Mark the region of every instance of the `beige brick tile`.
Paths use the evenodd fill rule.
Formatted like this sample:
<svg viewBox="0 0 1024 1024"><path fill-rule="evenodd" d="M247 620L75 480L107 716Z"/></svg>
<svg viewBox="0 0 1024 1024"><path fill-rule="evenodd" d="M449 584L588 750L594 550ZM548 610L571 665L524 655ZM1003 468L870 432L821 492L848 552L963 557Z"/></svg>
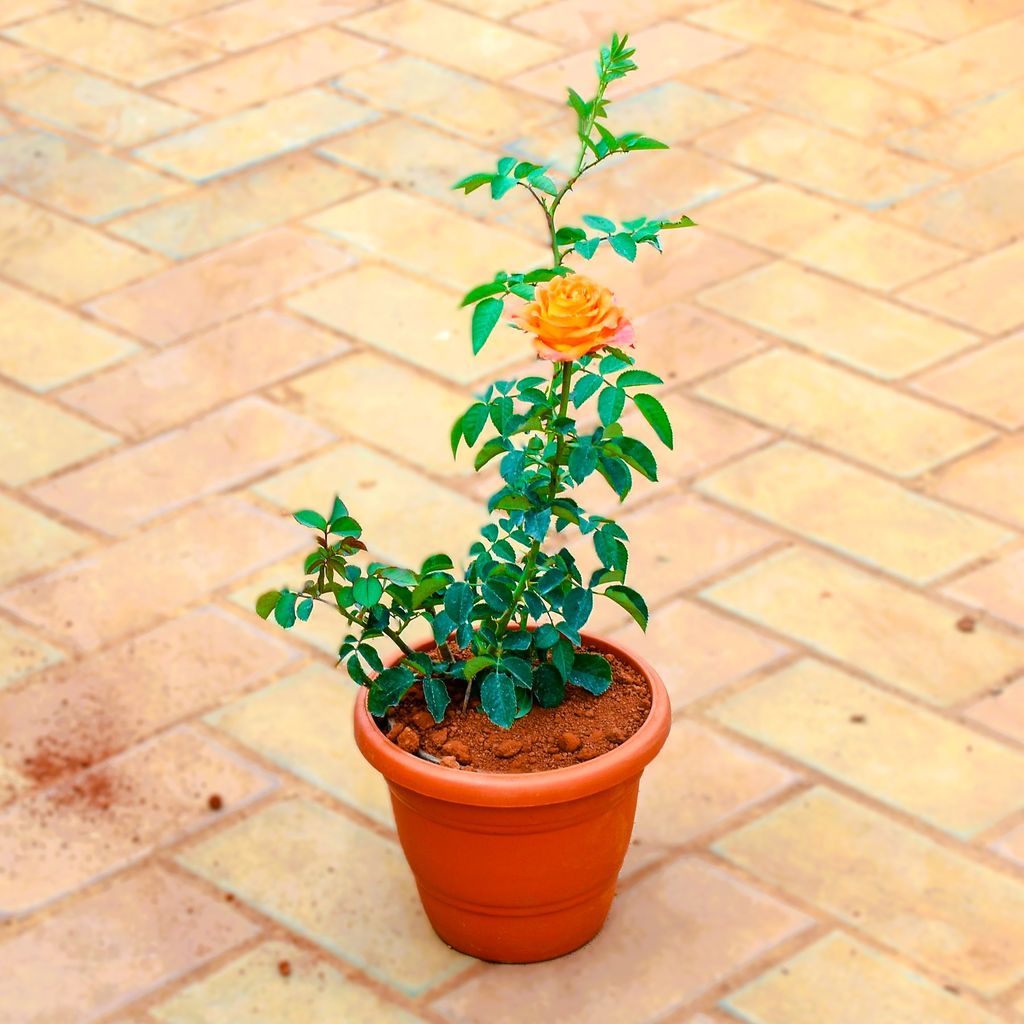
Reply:
<svg viewBox="0 0 1024 1024"><path fill-rule="evenodd" d="M735 730L880 801L966 840L999 822L1024 805L1024 754L974 731L867 684L831 666L805 658L732 697L711 711L714 718Z"/></svg>
<svg viewBox="0 0 1024 1024"><path fill-rule="evenodd" d="M337 432L349 434L396 453L403 453L424 470L440 475L473 473L472 460L465 446L460 447L458 460L452 458L449 441L451 426L472 401L469 395L415 371L405 365L369 352L360 352L294 380L272 393L274 397ZM417 411L414 417L407 414L412 407Z"/></svg>
<svg viewBox="0 0 1024 1024"><path fill-rule="evenodd" d="M617 631L611 636L622 638L652 664L662 676L673 706L677 710L754 671L767 665L788 653L789 649L782 644L686 599L679 599L653 611L647 633L641 634L631 625Z"/></svg>
<svg viewBox="0 0 1024 1024"><path fill-rule="evenodd" d="M908 303L990 334L998 334L1024 324L1024 291L1017 286L1024 271L1024 239L940 274L905 290L901 295Z"/></svg>
<svg viewBox="0 0 1024 1024"><path fill-rule="evenodd" d="M376 0L293 0L283 5L277 0L242 0L212 10L205 14L184 20L175 25L175 31L200 40L222 50L230 52L244 50L294 32L336 20L373 6Z"/></svg>
<svg viewBox="0 0 1024 1024"><path fill-rule="evenodd" d="M413 994L427 990L472 962L444 945L434 934L421 909L412 878L398 845L319 805L301 800L287 800L276 804L180 854L179 863L257 907L263 913L285 923L291 930L357 965L375 977Z"/></svg>
<svg viewBox="0 0 1024 1024"><path fill-rule="evenodd" d="M44 61L43 56L23 46L0 40L0 80L19 75L36 67ZM0 82L0 92L2 92L5 83ZM0 18L6 20L6 9Z"/></svg>
<svg viewBox="0 0 1024 1024"><path fill-rule="evenodd" d="M39 513L19 502L0 494L0 584L7 584L26 574L35 574L85 547L89 542L86 537Z"/></svg>
<svg viewBox="0 0 1024 1024"><path fill-rule="evenodd" d="M968 451L994 435L992 431L959 415L803 355L777 349L754 357L699 385L698 395L797 437L821 445L898 476L914 477L939 463Z"/></svg>
<svg viewBox="0 0 1024 1024"><path fill-rule="evenodd" d="M659 253L651 247L644 247L633 263L627 264L608 246L602 247L590 262L572 256L567 263L596 280L613 283L615 295L631 316L663 310L670 304L706 286L742 273L765 262L767 257L745 245L703 229L672 232L664 239L665 252ZM598 201L590 209L608 210L608 205Z"/></svg>
<svg viewBox="0 0 1024 1024"><path fill-rule="evenodd" d="M483 169L494 165L495 154L466 140L459 139L412 120L396 117L377 122L354 132L344 134L319 147L319 153L374 177L386 184L400 186L444 201L461 209L480 212L491 205L489 196L485 199L474 194L468 197L452 191L452 185L472 169Z"/></svg>
<svg viewBox="0 0 1024 1024"><path fill-rule="evenodd" d="M464 291L491 278L499 268L510 273L523 272L551 262L551 250L499 228L473 220L429 200L392 189L379 189L338 204L307 219L306 223L331 237L385 259L389 258L404 268Z"/></svg>
<svg viewBox="0 0 1024 1024"><path fill-rule="evenodd" d="M67 0L10 0L4 6L3 12L0 16L0 23L5 25L30 18L54 9L66 6Z"/></svg>
<svg viewBox="0 0 1024 1024"><path fill-rule="evenodd" d="M828 231L851 215L845 206L779 182L766 182L717 200L700 209L700 229L710 228L781 255L787 255L808 240Z"/></svg>
<svg viewBox="0 0 1024 1024"><path fill-rule="evenodd" d="M171 427L188 418L307 369L345 351L350 347L341 338L297 319L268 309L239 317L159 353L132 361L60 392L61 401L128 436L144 436Z"/></svg>
<svg viewBox="0 0 1024 1024"><path fill-rule="evenodd" d="M921 585L948 574L1014 540L1013 532L926 497L838 459L803 446L784 441L744 457L698 482L697 489L703 494L735 507L873 566ZM836 494L842 494L842 502L833 501Z"/></svg>
<svg viewBox="0 0 1024 1024"><path fill-rule="evenodd" d="M883 3L869 6L867 18L919 34L942 40L952 40L983 28L994 22L1002 21L1020 13L1020 4L1015 0L990 0L983 5L961 0L888 0Z"/></svg>
<svg viewBox="0 0 1024 1024"><path fill-rule="evenodd" d="M11 109L100 143L121 147L134 146L193 122L196 117L189 112L109 81L77 70L56 65L49 65L32 70L0 85L0 100Z"/></svg>
<svg viewBox="0 0 1024 1024"><path fill-rule="evenodd" d="M33 927L5 940L0 946L9 969L0 977L0 1005L17 1006L24 1020L36 1024L70 1020L93 1021L190 972L258 934L258 928L239 913L165 870L152 868L116 881L113 885L59 910Z"/></svg>
<svg viewBox="0 0 1024 1024"><path fill-rule="evenodd" d="M791 772L762 756L751 752L699 723L684 719L676 722L661 753L645 772L639 800L633 840L643 846L673 847L684 843L788 787L796 778Z"/></svg>
<svg viewBox="0 0 1024 1024"><path fill-rule="evenodd" d="M83 420L37 398L0 384L0 406L3 410L5 428L0 437L0 480L12 486L20 485L96 454L117 442L116 436L97 428Z"/></svg>
<svg viewBox="0 0 1024 1024"><path fill-rule="evenodd" d="M621 516L620 523L630 536L632 556L628 583L642 593L651 606L693 585L701 579L720 572L775 543L777 536L696 498L671 496L646 504L641 510ZM606 601L597 603L590 627L599 631L625 622L628 618L617 605ZM587 570L595 566L587 539L576 554ZM686 544L665 544L666 537L686 537Z"/></svg>
<svg viewBox="0 0 1024 1024"><path fill-rule="evenodd" d="M613 33L622 29L622 14L599 0L558 0L544 5L532 5L531 9L513 18L511 24L571 51L595 48L608 42ZM694 0L639 0L630 7L629 32L634 39L650 25L670 21L672 16L694 5ZM649 36L642 36L638 46L642 46ZM648 47L643 45L640 54L648 52ZM647 62L641 60L641 67Z"/></svg>
<svg viewBox="0 0 1024 1024"><path fill-rule="evenodd" d="M708 153L766 176L779 178L845 202L856 204L872 210L884 209L946 179L949 173L924 162L897 154L879 144L870 144L818 128L784 115L773 113L758 113L715 130L702 137L699 147Z"/></svg>
<svg viewBox="0 0 1024 1024"><path fill-rule="evenodd" d="M616 86L618 95L629 95L669 78L724 58L743 49L743 43L693 26L666 20L658 25L630 35L632 44L639 50L638 70ZM593 95L595 79L594 63L591 47L588 43L584 52L579 52L524 73L512 80L516 86L552 101L562 101L568 85L587 97Z"/></svg>
<svg viewBox="0 0 1024 1024"><path fill-rule="evenodd" d="M269 941L242 955L212 974L192 983L149 1010L150 1016L166 1024L263 1024L270 1019L279 1024L336 1024L343 1020L348 1024L414 1024L421 1019L386 1001L374 991L347 977L309 949L279 941ZM282 979L277 966L285 960L292 968L287 980Z"/></svg>
<svg viewBox="0 0 1024 1024"><path fill-rule="evenodd" d="M1021 152L1024 146L1019 128L1024 112L1024 85L993 94L919 127L904 132L888 140L890 145L920 158L965 171L979 170Z"/></svg>
<svg viewBox="0 0 1024 1024"><path fill-rule="evenodd" d="M1018 551L984 565L973 572L959 578L943 590L955 599L988 612L1019 627L1024 626L1024 577L1020 576L1024 560L1024 552Z"/></svg>
<svg viewBox="0 0 1024 1024"><path fill-rule="evenodd" d="M748 42L780 49L799 58L806 58L847 70L864 70L922 48L923 41L908 33L860 20L854 20L804 0L730 0L689 15L688 21L740 38Z"/></svg>
<svg viewBox="0 0 1024 1024"><path fill-rule="evenodd" d="M1024 827L1019 825L997 841L991 844L991 849L1024 867ZM1024 1000L1018 1000L1015 1007L1019 1010L1024 1002Z"/></svg>
<svg viewBox="0 0 1024 1024"><path fill-rule="evenodd" d="M1024 17L1016 17L893 62L878 70L876 74L887 82L910 89L945 104L954 104L985 95L1008 85L1019 76L1019 58L1024 39Z"/></svg>
<svg viewBox="0 0 1024 1024"><path fill-rule="evenodd" d="M893 218L940 239L978 251L985 252L1005 244L1024 234L1024 155L997 167L916 199L893 210Z"/></svg>
<svg viewBox="0 0 1024 1024"><path fill-rule="evenodd" d="M90 146L74 143L57 135L27 131L12 134L0 139L0 173L9 187L26 198L54 208L72 217L92 222L99 222L178 194L186 187L182 183L133 163L100 152Z"/></svg>
<svg viewBox="0 0 1024 1024"><path fill-rule="evenodd" d="M954 704L1002 682L1024 665L1024 643L982 623L970 634L955 627L961 614L955 609L861 571L816 551L794 548L758 562L754 566L705 590L701 595L714 604L806 644L815 651L856 666L891 685L936 705Z"/></svg>
<svg viewBox="0 0 1024 1024"><path fill-rule="evenodd" d="M202 497L234 487L325 445L333 437L329 432L262 399L249 396L188 425L55 478L33 489L33 498L95 528L116 535Z"/></svg>
<svg viewBox="0 0 1024 1024"><path fill-rule="evenodd" d="M1024 331L969 353L921 376L914 381L915 389L1011 430L1024 426L1024 396L1017 385L1024 371Z"/></svg>
<svg viewBox="0 0 1024 1024"><path fill-rule="evenodd" d="M306 153L299 153L283 157L249 171L212 182L179 198L121 218L108 225L108 230L140 245L176 259L194 256L306 215L370 187L370 182L359 174Z"/></svg>
<svg viewBox="0 0 1024 1024"><path fill-rule="evenodd" d="M670 385L700 377L765 347L765 343L752 332L737 324L685 302L665 304L634 320L641 360L645 368L657 373Z"/></svg>
<svg viewBox="0 0 1024 1024"><path fill-rule="evenodd" d="M1019 525L1024 524L1024 496L1007 483L1018 478L1018 474L1024 470L1024 435L1016 435L1004 438L974 454L958 461L946 469L930 487L938 495Z"/></svg>
<svg viewBox="0 0 1024 1024"><path fill-rule="evenodd" d="M155 25L165 25L180 19L200 14L218 6L224 0L97 0L97 5L116 13L125 15L140 21Z"/></svg>
<svg viewBox="0 0 1024 1024"><path fill-rule="evenodd" d="M49 783L64 774L88 767L180 721L235 698L264 679L288 666L298 654L252 616L251 623L211 607L186 613L139 636L73 662L57 665L0 694L0 755L32 781Z"/></svg>
<svg viewBox="0 0 1024 1024"><path fill-rule="evenodd" d="M274 780L236 756L189 731L181 730L165 735L45 789L25 794L0 814L0 910L7 914L24 914L145 857L149 852L212 824L217 819L248 804L271 790ZM221 795L224 811L210 810L208 799L212 792Z"/></svg>
<svg viewBox="0 0 1024 1024"><path fill-rule="evenodd" d="M326 790L333 796L390 827L393 821L389 793L382 776L368 764L353 742L343 735L352 717L359 690L342 670L317 665L306 668L207 716L206 721L285 769ZM339 637L344 623L338 617Z"/></svg>
<svg viewBox="0 0 1024 1024"><path fill-rule="evenodd" d="M347 274L341 274L296 295L287 302L288 309L462 385L481 377L492 377L511 364L535 356L532 347L522 332L500 325L478 355L473 354L470 339L470 309L458 309L460 293L425 283L381 265L364 265Z"/></svg>
<svg viewBox="0 0 1024 1024"><path fill-rule="evenodd" d="M485 145L517 138L549 122L560 113L558 107L518 90L479 79L404 53L396 58L344 72L334 84L344 92L354 94L365 102L405 113ZM458 103L450 102L453 95L458 95Z"/></svg>
<svg viewBox="0 0 1024 1024"><path fill-rule="evenodd" d="M292 229L283 228L246 240L168 270L100 299L89 307L98 317L154 344L165 345L248 311L282 294L352 265L352 257L337 248Z"/></svg>
<svg viewBox="0 0 1024 1024"><path fill-rule="evenodd" d="M703 305L825 355L838 359L854 368L884 379L898 378L921 369L976 342L976 336L808 270L779 261L700 292L697 300ZM777 296L785 293L788 302L779 305ZM950 272L955 275L963 272L958 268Z"/></svg>
<svg viewBox="0 0 1024 1024"><path fill-rule="evenodd" d="M18 629L4 621L0 620L0 690L23 677L62 660L64 655L54 647L23 630ZM5 698L0 695L0 702Z"/></svg>
<svg viewBox="0 0 1024 1024"><path fill-rule="evenodd" d="M817 1024L826 1019L835 1024L917 1024L998 1024L998 1019L973 1002L954 995L906 968L905 964L840 932L834 932L726 998L723 1004L752 1024Z"/></svg>
<svg viewBox="0 0 1024 1024"><path fill-rule="evenodd" d="M987 696L966 710L966 714L969 719L1020 742L1024 742L1024 681L1019 681L1003 689L998 687Z"/></svg>
<svg viewBox="0 0 1024 1024"><path fill-rule="evenodd" d="M670 80L632 94L624 99L617 99L608 109L608 127L617 134L637 130L640 125L645 133L668 143L689 139L735 119L750 111L746 105L677 80ZM575 118L572 110L566 110L560 123L563 131L567 131L571 138L575 136ZM699 73L685 75L688 81L693 81Z"/></svg>
<svg viewBox="0 0 1024 1024"><path fill-rule="evenodd" d="M13 280L31 287L61 302L76 303L102 292L109 291L158 270L164 262L89 228L11 196L0 196L0 273Z"/></svg>
<svg viewBox="0 0 1024 1024"><path fill-rule="evenodd" d="M762 818L717 842L715 850L759 877L871 934L876 940L987 996L1011 987L1020 975L1024 947L1024 887L1021 883L849 799L820 787L796 798Z"/></svg>
<svg viewBox="0 0 1024 1024"><path fill-rule="evenodd" d="M142 160L197 182L203 182L328 138L374 118L373 112L328 90L311 88L272 100L262 105L236 112L149 144L135 151Z"/></svg>
<svg viewBox="0 0 1024 1024"><path fill-rule="evenodd" d="M394 461L359 444L346 443L264 481L255 488L256 493L290 511L302 508L328 509L335 494L339 492L354 517L364 526L363 539L373 553L405 565L418 565L428 554L444 551L458 562L487 518L485 508L414 471L403 468Z"/></svg>
<svg viewBox="0 0 1024 1024"><path fill-rule="evenodd" d="M302 530L294 524L259 511L238 498L220 498L208 502L28 583L4 592L0 604L25 621L48 630L51 638L88 651L130 632L151 627L157 620L206 595L209 591L238 578L302 545ZM147 566L146 575L133 571L139 565ZM151 579L160 579L160 587L153 588Z"/></svg>
<svg viewBox="0 0 1024 1024"><path fill-rule="evenodd" d="M342 24L353 31L483 78L503 79L527 68L555 58L559 51L554 45L516 30L428 0L399 0L399 2L344 20Z"/></svg>
<svg viewBox="0 0 1024 1024"><path fill-rule="evenodd" d="M696 71L693 78L695 83L749 103L763 106L865 139L900 131L935 117L940 112L936 104L911 92L880 83L866 75L825 66L816 62L790 56L772 49L753 48L733 58ZM847 31L863 22L846 20Z"/></svg>
<svg viewBox="0 0 1024 1024"><path fill-rule="evenodd" d="M327 26L313 29L227 59L164 83L156 89L157 95L179 105L211 115L223 115L316 84L350 69L374 62L386 53L384 47Z"/></svg>
<svg viewBox="0 0 1024 1024"><path fill-rule="evenodd" d="M218 54L212 48L173 33L163 32L95 8L76 5L6 29L7 36L35 49L132 85L145 85L215 59Z"/></svg>
<svg viewBox="0 0 1024 1024"><path fill-rule="evenodd" d="M116 362L137 350L137 346L91 322L41 300L25 291L0 283L0 373L36 391L46 391Z"/></svg>
<svg viewBox="0 0 1024 1024"><path fill-rule="evenodd" d="M545 0L452 0L453 5L468 10L481 16L498 20L508 19L516 15L540 5Z"/></svg>
<svg viewBox="0 0 1024 1024"><path fill-rule="evenodd" d="M673 1009L689 1002L806 925L806 919L796 911L711 866L693 858L683 858L647 876L617 899L605 928L594 941L567 958L524 967L494 966L438 1000L435 1007L454 1024L511 1024L521 1018L524 991L529 991L529 1003L560 1024L611 1024L622 1020L622 1005L608 998L609 991L630 991L630 1018L641 1022L662 1019ZM635 985L639 963L644 964L643 985Z"/></svg>

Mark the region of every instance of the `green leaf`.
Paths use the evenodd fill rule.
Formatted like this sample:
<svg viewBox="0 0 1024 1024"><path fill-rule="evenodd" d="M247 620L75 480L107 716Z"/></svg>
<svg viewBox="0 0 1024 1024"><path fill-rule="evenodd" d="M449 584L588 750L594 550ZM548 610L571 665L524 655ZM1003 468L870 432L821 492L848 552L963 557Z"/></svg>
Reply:
<svg viewBox="0 0 1024 1024"><path fill-rule="evenodd" d="M598 471L618 496L621 502L625 499L632 487L632 475L628 467L621 460L602 454L598 467Z"/></svg>
<svg viewBox="0 0 1024 1024"><path fill-rule="evenodd" d="M619 439L616 443L624 458L627 463L651 481L657 481L657 471L656 460L648 447L638 440L625 437Z"/></svg>
<svg viewBox="0 0 1024 1024"><path fill-rule="evenodd" d="M531 635L528 631L516 630L510 630L505 636L503 640L503 646L505 650L525 650L529 648L531 644Z"/></svg>
<svg viewBox="0 0 1024 1024"><path fill-rule="evenodd" d="M495 658L488 656L476 656L466 661L463 665L463 675L466 680L471 680L478 674L496 664Z"/></svg>
<svg viewBox="0 0 1024 1024"><path fill-rule="evenodd" d="M497 169L499 174L503 175L509 175L515 167L517 162L515 158L507 156L499 159L497 163Z"/></svg>
<svg viewBox="0 0 1024 1024"><path fill-rule="evenodd" d="M602 593L628 612L644 631L648 626L649 613L645 600L638 592L624 585L616 584L607 587Z"/></svg>
<svg viewBox="0 0 1024 1024"><path fill-rule="evenodd" d="M286 629L294 626L296 619L296 615L295 608L297 596L294 592L284 591L281 594L274 610L275 619L279 625Z"/></svg>
<svg viewBox="0 0 1024 1024"><path fill-rule="evenodd" d="M621 373L616 380L617 387L627 387L654 384L662 384L663 380L655 374L645 370L635 369L630 369Z"/></svg>
<svg viewBox="0 0 1024 1024"><path fill-rule="evenodd" d="M571 450L567 464L569 472L575 482L581 483L592 473L596 470L598 462L598 450L590 444L581 444L577 443Z"/></svg>
<svg viewBox="0 0 1024 1024"><path fill-rule="evenodd" d="M524 659L512 656L503 658L500 665L501 669L512 675L516 684L527 689L532 686L532 669L530 663Z"/></svg>
<svg viewBox="0 0 1024 1024"><path fill-rule="evenodd" d="M557 670L562 680L567 680L573 664L574 656L573 644L565 638L560 638L551 650L551 661Z"/></svg>
<svg viewBox="0 0 1024 1024"><path fill-rule="evenodd" d="M384 589L382 583L374 577L362 577L354 581L352 588L353 598L357 604L365 608L372 608L378 604L383 594Z"/></svg>
<svg viewBox="0 0 1024 1024"><path fill-rule="evenodd" d="M410 670L402 666L396 666L383 671L372 681L368 701L368 711L376 717L383 717L389 709L399 702L414 682L414 678Z"/></svg>
<svg viewBox="0 0 1024 1024"><path fill-rule="evenodd" d="M538 627L534 634L535 643L538 649L545 650L551 647L558 642L559 635L556 629L548 623L544 623Z"/></svg>
<svg viewBox="0 0 1024 1024"><path fill-rule="evenodd" d="M276 590L271 590L260 595L255 602L255 609L258 615L263 619L267 619L272 612L274 611L281 596L280 592Z"/></svg>
<svg viewBox="0 0 1024 1024"><path fill-rule="evenodd" d="M474 460L474 468L478 471L492 459L497 456L507 451L506 442L497 438L488 441L478 452Z"/></svg>
<svg viewBox="0 0 1024 1024"><path fill-rule="evenodd" d="M362 529L359 523L353 517L346 515L342 515L332 519L329 528L331 534L346 537L357 537L362 533Z"/></svg>
<svg viewBox="0 0 1024 1024"><path fill-rule="evenodd" d="M549 177L543 174L533 174L528 180L533 187L549 195L556 196L558 192L556 185Z"/></svg>
<svg viewBox="0 0 1024 1024"><path fill-rule="evenodd" d="M417 585L413 591L411 598L413 608L419 608L432 596L441 590L448 586L449 581L441 576L432 576L424 579Z"/></svg>
<svg viewBox="0 0 1024 1024"><path fill-rule="evenodd" d="M380 574L386 579L401 586L414 586L417 582L417 575L410 570L402 567L388 566L383 568Z"/></svg>
<svg viewBox="0 0 1024 1024"><path fill-rule="evenodd" d="M673 432L669 418L661 402L653 396L648 394L640 394L633 396L634 402L646 421L650 424L658 437L667 448L673 449Z"/></svg>
<svg viewBox="0 0 1024 1024"><path fill-rule="evenodd" d="M489 413L488 406L481 401L471 406L467 410L462 419L462 431L467 443L471 447L475 444L488 420Z"/></svg>
<svg viewBox="0 0 1024 1024"><path fill-rule="evenodd" d="M613 250L619 255L631 262L635 260L637 253L637 245L631 235L624 233L620 233L611 236L609 241Z"/></svg>
<svg viewBox="0 0 1024 1024"><path fill-rule="evenodd" d="M450 445L453 457L457 456L458 449L459 445L463 438L464 432L463 424L465 413L456 419L451 428L450 433Z"/></svg>
<svg viewBox="0 0 1024 1024"><path fill-rule="evenodd" d="M308 509L293 513L293 518L299 523L304 526L319 530L325 530L327 527L327 520L319 513Z"/></svg>
<svg viewBox="0 0 1024 1024"><path fill-rule="evenodd" d="M569 86L567 104L576 112L578 117L581 121L586 119L589 115L589 104L573 89Z"/></svg>
<svg viewBox="0 0 1024 1024"><path fill-rule="evenodd" d="M586 238L586 232L580 228L572 226L564 226L559 228L556 233L556 242L560 245L567 245Z"/></svg>
<svg viewBox="0 0 1024 1024"><path fill-rule="evenodd" d="M307 598L297 604L296 609L296 614L298 619L304 621L308 620L312 610L314 601L310 598Z"/></svg>
<svg viewBox="0 0 1024 1024"><path fill-rule="evenodd" d="M625 393L621 388L614 386L607 386L601 393L598 400L598 411L601 422L605 427L619 419L623 410L625 401Z"/></svg>
<svg viewBox="0 0 1024 1024"><path fill-rule="evenodd" d="M495 176L491 181L490 189L492 198L496 200L500 199L517 185L516 179L508 177L499 177Z"/></svg>
<svg viewBox="0 0 1024 1024"><path fill-rule="evenodd" d="M453 568L454 564L451 558L445 554L435 554L427 557L423 563L420 572L424 575Z"/></svg>
<svg viewBox="0 0 1024 1024"><path fill-rule="evenodd" d="M565 620L574 630L579 630L589 619L593 606L593 595L589 590L578 588L571 591L563 600L562 613Z"/></svg>
<svg viewBox="0 0 1024 1024"><path fill-rule="evenodd" d="M590 239L577 241L574 247L575 251L582 257L587 260L591 259L596 252L601 242L601 238L592 238Z"/></svg>
<svg viewBox="0 0 1024 1024"><path fill-rule="evenodd" d="M564 701L565 693L565 681L556 669L549 664L542 664L536 669L534 677L534 694L536 701L541 707L548 708L556 707Z"/></svg>
<svg viewBox="0 0 1024 1024"><path fill-rule="evenodd" d="M468 622L474 606L475 597L472 587L465 583L454 583L447 589L444 600L444 608L449 617L457 624Z"/></svg>
<svg viewBox="0 0 1024 1024"><path fill-rule="evenodd" d="M529 161L523 161L514 166L513 175L516 179L523 179L534 172L542 169L540 165L535 164Z"/></svg>
<svg viewBox="0 0 1024 1024"><path fill-rule="evenodd" d="M628 558L627 549L621 541L611 535L606 531L602 530L594 533L594 548L603 565L610 569L625 571Z"/></svg>
<svg viewBox="0 0 1024 1024"><path fill-rule="evenodd" d="M336 495L334 499L330 516L331 522L348 514L347 508L343 501Z"/></svg>
<svg viewBox="0 0 1024 1024"><path fill-rule="evenodd" d="M625 148L630 151L639 150L651 150L666 149L671 148L666 144L653 138L642 135L631 139L626 144Z"/></svg>
<svg viewBox="0 0 1024 1024"><path fill-rule="evenodd" d="M605 658L598 654L582 653L576 652L574 658L573 665L568 678L569 682L582 688L595 695L600 695L608 689L612 681L612 671L611 666Z"/></svg>
<svg viewBox="0 0 1024 1024"><path fill-rule="evenodd" d="M484 712L493 723L504 729L509 728L515 720L517 705L514 681L510 675L500 671L495 671L488 674L484 679L481 686L481 702Z"/></svg>
<svg viewBox="0 0 1024 1024"><path fill-rule="evenodd" d="M614 233L617 227L614 221L601 216L589 214L584 214L582 218L583 222L595 230L602 231L606 233Z"/></svg>
<svg viewBox="0 0 1024 1024"><path fill-rule="evenodd" d="M423 690L427 707L435 722L439 723L443 721L446 710L450 702L450 696L446 687L442 680L431 674L424 677L423 682Z"/></svg>
<svg viewBox="0 0 1024 1024"><path fill-rule="evenodd" d="M473 353L477 354L482 348L496 325L500 319L504 304L503 300L494 298L487 298L480 301L474 309L471 328Z"/></svg>
<svg viewBox="0 0 1024 1024"><path fill-rule="evenodd" d="M603 381L599 375L593 374L588 374L578 379L572 389L571 396L574 405L579 408L602 387Z"/></svg>
<svg viewBox="0 0 1024 1024"><path fill-rule="evenodd" d="M478 301L483 298L504 292L507 285L503 282L493 281L476 287L466 293L461 302L459 307L464 307Z"/></svg>
<svg viewBox="0 0 1024 1024"><path fill-rule="evenodd" d="M689 216L683 216L675 221L661 222L660 229L673 229L697 226L696 222L692 220Z"/></svg>
<svg viewBox="0 0 1024 1024"><path fill-rule="evenodd" d="M452 186L452 190L464 189L465 194L469 194L484 185L492 181L495 176L490 173L475 173L467 176L457 182Z"/></svg>

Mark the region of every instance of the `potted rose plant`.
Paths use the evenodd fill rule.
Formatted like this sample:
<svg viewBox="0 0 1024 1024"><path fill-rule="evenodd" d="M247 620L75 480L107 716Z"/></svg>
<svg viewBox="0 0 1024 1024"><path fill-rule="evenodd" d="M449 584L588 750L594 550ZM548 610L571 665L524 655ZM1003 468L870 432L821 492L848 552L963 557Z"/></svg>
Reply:
<svg viewBox="0 0 1024 1024"><path fill-rule="evenodd" d="M633 406L670 448L672 429L661 402L646 390L661 379L635 366L633 325L608 288L575 270L604 244L631 262L644 242L660 251L660 232L694 222L641 217L622 223L587 214L581 226L559 224L560 203L585 173L612 155L667 147L636 131L617 136L606 127L608 85L636 68L625 36L600 50L597 91L589 101L569 89L581 149L573 172L558 184L544 166L504 156L493 171L470 174L453 187L469 193L486 185L495 201L517 190L528 192L545 218L551 249L550 267L501 273L467 293L462 305L474 305L471 330L474 353L483 347L511 299L526 302L513 318L549 371L495 383L452 426L451 448L475 447L477 471L496 459L502 482L487 505L491 516L460 572L446 554L433 555L415 569L367 561L361 528L338 497L326 515L305 509L294 516L316 535L303 586L264 593L256 611L287 629L309 616L315 601L330 604L347 624L337 655L364 690L357 704L355 731L359 749L389 783L399 836L432 925L449 945L483 959L511 962L543 960L571 951L592 938L604 923L631 833L640 776L669 734L670 712L665 688L653 667L623 647L583 631L596 599L614 600L645 628L649 614L643 597L627 584L627 533L612 518L587 512L572 496L573 488L598 473L622 501L631 489L634 472L655 481L656 459L645 443L628 435L619 420ZM600 566L585 577L563 535L588 537ZM415 645L403 638L412 623L428 624L432 641ZM381 640L394 646L386 660L377 651Z"/></svg>

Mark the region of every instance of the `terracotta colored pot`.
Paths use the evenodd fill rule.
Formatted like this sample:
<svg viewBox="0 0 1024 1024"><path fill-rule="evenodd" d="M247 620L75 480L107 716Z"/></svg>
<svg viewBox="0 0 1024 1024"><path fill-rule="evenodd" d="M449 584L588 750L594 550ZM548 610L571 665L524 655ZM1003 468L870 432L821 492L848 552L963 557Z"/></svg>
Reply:
<svg viewBox="0 0 1024 1024"><path fill-rule="evenodd" d="M544 772L512 774L455 771L410 755L386 739L367 710L365 689L355 707L355 735L360 751L388 781L399 838L414 875L426 913L439 937L456 949L484 960L512 963L536 962L566 954L588 942L603 927L632 832L640 775L666 741L670 726L670 704L662 679L645 660L611 642L583 634L589 647L612 653L635 666L649 682L653 697L650 714L638 731L618 747L588 762Z"/></svg>

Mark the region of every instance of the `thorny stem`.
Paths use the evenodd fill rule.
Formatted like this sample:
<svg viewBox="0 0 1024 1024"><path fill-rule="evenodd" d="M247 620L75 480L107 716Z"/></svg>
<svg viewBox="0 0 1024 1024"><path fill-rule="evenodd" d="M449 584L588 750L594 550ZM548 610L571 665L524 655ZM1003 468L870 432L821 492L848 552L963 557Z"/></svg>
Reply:
<svg viewBox="0 0 1024 1024"><path fill-rule="evenodd" d="M303 596L335 608L351 624L365 628L367 624L366 620L353 615L335 602L331 602L320 596L314 595L303 591ZM401 637L398 633L388 627L384 627L381 632L395 643L406 656L411 656L416 653Z"/></svg>

